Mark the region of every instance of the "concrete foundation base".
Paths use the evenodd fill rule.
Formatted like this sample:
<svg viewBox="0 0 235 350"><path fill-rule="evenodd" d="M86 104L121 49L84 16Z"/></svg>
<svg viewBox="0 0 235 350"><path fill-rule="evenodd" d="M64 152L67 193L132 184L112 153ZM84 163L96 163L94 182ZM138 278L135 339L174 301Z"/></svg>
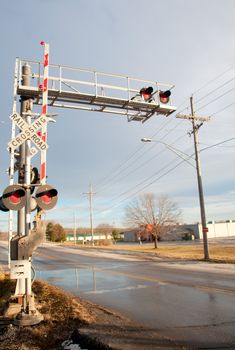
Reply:
<svg viewBox="0 0 235 350"><path fill-rule="evenodd" d="M34 312L29 313L21 312L14 318L13 323L14 325L23 326L30 326L38 324L43 320L43 316L39 311L35 310Z"/></svg>

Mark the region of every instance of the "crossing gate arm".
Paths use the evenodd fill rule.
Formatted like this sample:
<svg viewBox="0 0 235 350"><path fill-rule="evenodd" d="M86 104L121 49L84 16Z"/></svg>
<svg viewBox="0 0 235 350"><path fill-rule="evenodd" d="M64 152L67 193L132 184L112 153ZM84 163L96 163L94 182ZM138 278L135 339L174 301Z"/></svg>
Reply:
<svg viewBox="0 0 235 350"><path fill-rule="evenodd" d="M127 116L128 121L139 121L144 122L155 114L168 116L176 110L169 98L169 102L164 104L160 102L159 92L173 89L173 85L118 75L58 65L49 64L50 75L48 79L48 105L56 107L76 109L101 112ZM31 67L31 82L30 86L23 86L21 83L22 80L20 68L18 80L17 94L34 98L34 103L42 105L42 90L38 87L42 84L43 76L43 64L40 62L20 60L20 66L27 62ZM143 101L140 95L140 89L147 86L152 86L153 92L151 102Z"/></svg>

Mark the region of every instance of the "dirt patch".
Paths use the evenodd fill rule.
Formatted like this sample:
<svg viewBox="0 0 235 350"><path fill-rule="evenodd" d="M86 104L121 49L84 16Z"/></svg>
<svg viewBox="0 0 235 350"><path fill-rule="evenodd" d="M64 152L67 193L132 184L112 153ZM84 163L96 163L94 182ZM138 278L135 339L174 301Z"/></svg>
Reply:
<svg viewBox="0 0 235 350"><path fill-rule="evenodd" d="M182 344L177 344L169 339L162 337L154 330L148 329L132 322L124 316L95 304L83 300L46 283L39 281L35 281L33 285L33 290L38 310L43 314L44 319L40 324L29 327L18 327L11 324L12 320L4 318L4 314L10 295L14 292L15 284L8 276L0 273L0 350L56 350L63 349L62 344L65 340L70 339L73 343L78 344L84 349L93 350L110 350L114 349L139 350L143 350L162 349L166 350L175 349L189 349Z"/></svg>

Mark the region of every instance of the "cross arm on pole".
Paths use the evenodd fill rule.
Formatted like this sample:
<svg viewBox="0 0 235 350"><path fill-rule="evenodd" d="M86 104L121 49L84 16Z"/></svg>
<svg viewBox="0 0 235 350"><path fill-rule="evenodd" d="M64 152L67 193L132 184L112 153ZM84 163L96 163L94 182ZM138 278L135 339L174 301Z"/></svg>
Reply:
<svg viewBox="0 0 235 350"><path fill-rule="evenodd" d="M210 119L210 117L202 117L198 116L190 115L177 114L176 117L177 118L190 120L203 121L209 121Z"/></svg>

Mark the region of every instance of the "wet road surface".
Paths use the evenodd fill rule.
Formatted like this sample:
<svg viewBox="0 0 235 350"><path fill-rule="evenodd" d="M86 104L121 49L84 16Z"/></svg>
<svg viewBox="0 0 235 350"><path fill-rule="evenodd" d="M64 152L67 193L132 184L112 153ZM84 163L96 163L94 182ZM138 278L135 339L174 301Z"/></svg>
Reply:
<svg viewBox="0 0 235 350"><path fill-rule="evenodd" d="M202 349L235 349L235 265L212 264L193 262L165 261L161 259L146 259L137 254L122 254L101 250L79 249L71 247L63 247L47 244L38 248L34 255L33 262L37 272L37 278L42 278L81 297L120 312L132 319L154 329L158 329L161 334L184 343L189 346L195 345Z"/></svg>

